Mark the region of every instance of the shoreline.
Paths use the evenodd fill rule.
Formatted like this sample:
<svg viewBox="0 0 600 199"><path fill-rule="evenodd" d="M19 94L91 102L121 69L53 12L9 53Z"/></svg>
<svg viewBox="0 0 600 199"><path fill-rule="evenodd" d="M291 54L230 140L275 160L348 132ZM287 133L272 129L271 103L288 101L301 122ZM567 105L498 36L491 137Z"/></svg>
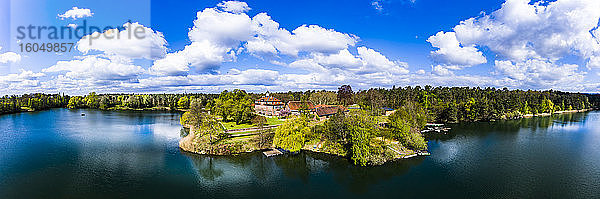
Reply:
<svg viewBox="0 0 600 199"><path fill-rule="evenodd" d="M572 113L585 112L596 110L598 109L594 108L590 108L588 109L573 110L565 111L558 111L551 113L545 113L533 114L529 114L521 115L520 118L524 118L541 117L550 116L555 115Z"/></svg>

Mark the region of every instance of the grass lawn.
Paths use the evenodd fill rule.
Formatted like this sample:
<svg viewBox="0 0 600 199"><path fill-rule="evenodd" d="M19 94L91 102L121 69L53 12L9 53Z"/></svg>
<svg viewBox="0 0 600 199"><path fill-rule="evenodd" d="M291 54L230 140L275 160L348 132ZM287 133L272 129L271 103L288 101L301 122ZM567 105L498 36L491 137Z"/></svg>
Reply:
<svg viewBox="0 0 600 199"><path fill-rule="evenodd" d="M267 125L277 125L282 124L286 121L282 121L280 120L276 117L271 117L273 118L267 118Z"/></svg>
<svg viewBox="0 0 600 199"><path fill-rule="evenodd" d="M229 130L241 129L254 127L254 125L250 124L239 124L239 125L234 122L221 122L226 129Z"/></svg>
<svg viewBox="0 0 600 199"><path fill-rule="evenodd" d="M226 129L229 130L242 129L246 128L250 128L255 127L255 125L247 123L248 124L240 124L238 125L234 122L222 122L221 120L221 122ZM267 126L272 125L276 125L283 124L284 122L275 117L271 117L273 118L267 118Z"/></svg>

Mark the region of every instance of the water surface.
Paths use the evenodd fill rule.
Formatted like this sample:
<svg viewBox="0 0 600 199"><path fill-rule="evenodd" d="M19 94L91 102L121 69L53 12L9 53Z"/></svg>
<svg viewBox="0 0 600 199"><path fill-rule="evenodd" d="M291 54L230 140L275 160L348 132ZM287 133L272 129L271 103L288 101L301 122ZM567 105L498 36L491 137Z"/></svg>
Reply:
<svg viewBox="0 0 600 199"><path fill-rule="evenodd" d="M486 123L469 123L454 125L450 136L433 136L428 144L433 156L398 161L377 167L363 168L351 165L347 159L312 153L266 158L257 153L228 157L204 156L186 153L179 150L176 144L183 133L179 124L179 114L155 112L114 112L87 110L52 109L48 111L4 115L0 116L0 198L233 198L315 198L334 197L357 198L373 197L440 198L600 198L600 112L577 113L548 117Z"/></svg>

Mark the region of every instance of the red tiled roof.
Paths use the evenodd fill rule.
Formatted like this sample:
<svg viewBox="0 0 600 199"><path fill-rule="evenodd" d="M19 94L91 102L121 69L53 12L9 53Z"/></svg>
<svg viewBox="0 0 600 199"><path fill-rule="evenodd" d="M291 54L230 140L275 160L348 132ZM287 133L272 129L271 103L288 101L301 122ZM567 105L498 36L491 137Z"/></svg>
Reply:
<svg viewBox="0 0 600 199"><path fill-rule="evenodd" d="M341 111L346 111L346 108L342 106L329 106L325 105L327 106L323 106L316 108L316 113L319 117L333 115L338 112L339 109L343 110Z"/></svg>
<svg viewBox="0 0 600 199"><path fill-rule="evenodd" d="M330 105L318 104L320 105L316 105L315 108L328 107L332 105Z"/></svg>
<svg viewBox="0 0 600 199"><path fill-rule="evenodd" d="M282 102L282 101L272 96L264 96L260 98L256 101L259 102Z"/></svg>
<svg viewBox="0 0 600 199"><path fill-rule="evenodd" d="M311 103L313 102L307 102L295 101L291 101L287 103L290 110L298 110L303 109L307 110L309 109L313 109L316 107Z"/></svg>

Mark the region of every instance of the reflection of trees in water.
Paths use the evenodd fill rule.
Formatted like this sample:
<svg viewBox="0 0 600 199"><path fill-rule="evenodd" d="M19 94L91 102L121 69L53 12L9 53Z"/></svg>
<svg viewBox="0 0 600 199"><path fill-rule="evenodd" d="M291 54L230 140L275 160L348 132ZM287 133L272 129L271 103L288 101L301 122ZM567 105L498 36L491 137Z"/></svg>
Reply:
<svg viewBox="0 0 600 199"><path fill-rule="evenodd" d="M313 153L309 156L316 159L323 159L329 163L325 170L332 175L333 178L337 183L346 187L348 191L355 193L363 193L368 191L371 185L378 184L382 182L405 174L409 171L411 167L416 166L422 163L424 159L420 157L408 159L403 159L392 162L389 162L381 166L369 167L362 167L351 164L349 160L342 158L334 157L324 154L317 154Z"/></svg>
<svg viewBox="0 0 600 199"><path fill-rule="evenodd" d="M256 152L248 154L243 154L232 156L219 156L201 155L182 151L183 154L189 157L198 173L201 177L207 180L212 181L222 176L226 172L228 172L221 169L228 165L236 165L232 168L238 168L239 170L234 172L240 172L240 170L245 170L250 172L249 174L262 181L267 180L269 175L272 174L277 166L273 164L273 161L269 158L264 157L260 152Z"/></svg>
<svg viewBox="0 0 600 199"><path fill-rule="evenodd" d="M215 163L213 163L213 157L192 154L188 154L192 163L201 177L206 180L213 181L218 178L222 176L225 172L219 166L215 166Z"/></svg>
<svg viewBox="0 0 600 199"><path fill-rule="evenodd" d="M485 136L491 133L497 133L516 134L523 129L530 129L531 132L537 132L538 129L545 129L557 125L563 126L580 124L586 120L589 112L583 112L581 113L575 113L559 114L548 116L516 119L514 120L502 120L491 122L467 122L456 124L451 124L447 125L452 128L447 135L433 133L429 133L425 136L430 140L441 140L443 141L452 139L458 136Z"/></svg>
<svg viewBox="0 0 600 199"><path fill-rule="evenodd" d="M248 175L238 175L241 176L250 176L254 179L246 179L267 186L284 186L287 180L273 183L274 181L281 181L281 175L291 179L298 179L308 187L312 184L318 185L328 182L328 178L350 191L356 193L362 193L368 191L371 185L403 175L413 166L419 165L423 162L424 158L416 158L396 161L375 167L361 167L353 165L348 159L319 153L307 152L303 152L293 155L282 155L269 158L265 157L259 152L234 156L212 156L200 155L184 152L183 153L190 158L199 175L203 179L209 181L214 181L230 172L225 169L237 169L231 172L249 172Z"/></svg>
<svg viewBox="0 0 600 199"><path fill-rule="evenodd" d="M307 185L312 176L311 174L324 173L331 175L332 179L340 185L347 188L347 190L356 193L363 193L369 190L370 186L406 173L413 166L419 165L423 162L424 158L416 158L396 161L387 163L381 166L371 167L362 167L354 165L346 158L337 157L325 154L304 151L296 155L289 155L276 157L275 162L287 177L292 178L298 178Z"/></svg>
<svg viewBox="0 0 600 199"><path fill-rule="evenodd" d="M306 184L309 180L310 168L309 170L306 153L302 152L298 154L287 154L274 157L273 159L275 163L282 171L285 176L291 178L297 178Z"/></svg>

